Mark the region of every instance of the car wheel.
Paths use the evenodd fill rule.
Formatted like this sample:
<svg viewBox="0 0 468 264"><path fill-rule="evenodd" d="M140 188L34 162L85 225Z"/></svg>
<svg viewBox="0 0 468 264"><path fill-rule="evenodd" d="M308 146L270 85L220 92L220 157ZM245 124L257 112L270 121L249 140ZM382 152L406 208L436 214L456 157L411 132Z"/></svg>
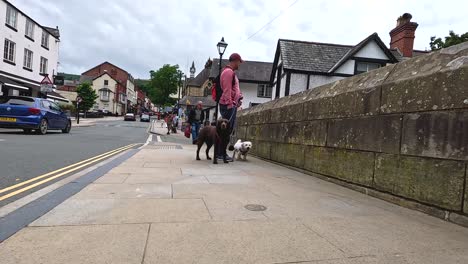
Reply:
<svg viewBox="0 0 468 264"><path fill-rule="evenodd" d="M29 134L32 132L32 129L23 129L24 133Z"/></svg>
<svg viewBox="0 0 468 264"><path fill-rule="evenodd" d="M45 135L47 133L48 127L48 123L46 119L42 119L40 124L39 129L36 130L37 133L41 135Z"/></svg>
<svg viewBox="0 0 468 264"><path fill-rule="evenodd" d="M67 123L67 126L63 129L62 130L63 133L69 133L71 129L71 123L69 120Z"/></svg>

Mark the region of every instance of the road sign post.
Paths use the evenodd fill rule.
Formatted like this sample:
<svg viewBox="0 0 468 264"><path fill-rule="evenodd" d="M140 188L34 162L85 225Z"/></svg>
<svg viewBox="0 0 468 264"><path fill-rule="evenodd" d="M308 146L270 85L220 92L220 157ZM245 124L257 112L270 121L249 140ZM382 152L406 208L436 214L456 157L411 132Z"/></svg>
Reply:
<svg viewBox="0 0 468 264"><path fill-rule="evenodd" d="M79 120L80 116L79 113L79 105L82 101L82 97L78 96L77 95L76 102L76 109L77 117L76 115L77 124L79 124Z"/></svg>

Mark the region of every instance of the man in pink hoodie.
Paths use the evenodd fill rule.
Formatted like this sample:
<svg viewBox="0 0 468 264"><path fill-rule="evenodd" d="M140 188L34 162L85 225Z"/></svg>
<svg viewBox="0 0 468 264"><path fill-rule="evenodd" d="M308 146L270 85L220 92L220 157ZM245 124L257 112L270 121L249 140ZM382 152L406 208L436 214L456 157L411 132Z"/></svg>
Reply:
<svg viewBox="0 0 468 264"><path fill-rule="evenodd" d="M223 92L219 103L220 111L222 118L226 119L230 121L230 132L232 133L234 127L235 127L237 108L241 106L243 97L239 85L239 80L234 72L240 68L240 64L244 62L241 57L238 53L233 53L229 58L229 63L223 70L220 77L220 82ZM229 156L228 159L232 159Z"/></svg>

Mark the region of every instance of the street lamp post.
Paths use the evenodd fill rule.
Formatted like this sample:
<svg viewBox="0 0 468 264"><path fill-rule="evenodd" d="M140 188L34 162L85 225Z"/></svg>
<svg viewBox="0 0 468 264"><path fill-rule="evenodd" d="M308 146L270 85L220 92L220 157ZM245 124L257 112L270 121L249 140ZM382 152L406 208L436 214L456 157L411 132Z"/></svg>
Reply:
<svg viewBox="0 0 468 264"><path fill-rule="evenodd" d="M178 91L178 95L177 108L178 114L179 116L180 102L181 91L182 81L182 72L179 72L179 76Z"/></svg>
<svg viewBox="0 0 468 264"><path fill-rule="evenodd" d="M219 78L221 78L222 62L222 57L228 45L224 40L224 38L223 36L220 42L218 42L217 46L218 52L220 56L219 61ZM216 101L215 118L215 122L218 118L218 112L219 104L219 100Z"/></svg>

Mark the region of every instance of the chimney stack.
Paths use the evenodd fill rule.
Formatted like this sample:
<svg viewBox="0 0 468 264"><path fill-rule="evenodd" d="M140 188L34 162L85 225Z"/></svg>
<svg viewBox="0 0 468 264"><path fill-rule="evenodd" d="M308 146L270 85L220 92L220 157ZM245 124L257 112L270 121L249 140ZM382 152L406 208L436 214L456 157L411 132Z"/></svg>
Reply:
<svg viewBox="0 0 468 264"><path fill-rule="evenodd" d="M397 23L396 27L392 30L390 32L391 39L390 46L391 49L397 49L401 52L404 57L412 57L413 53L414 40L415 36L415 32L419 24L412 22L411 23L412 15L408 13L405 13L397 19Z"/></svg>

